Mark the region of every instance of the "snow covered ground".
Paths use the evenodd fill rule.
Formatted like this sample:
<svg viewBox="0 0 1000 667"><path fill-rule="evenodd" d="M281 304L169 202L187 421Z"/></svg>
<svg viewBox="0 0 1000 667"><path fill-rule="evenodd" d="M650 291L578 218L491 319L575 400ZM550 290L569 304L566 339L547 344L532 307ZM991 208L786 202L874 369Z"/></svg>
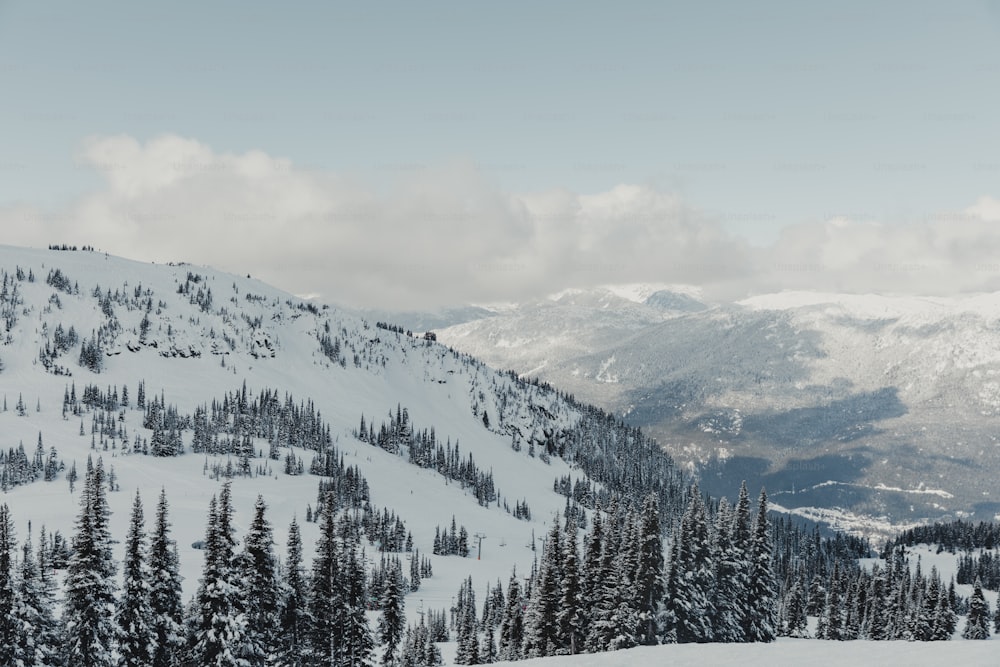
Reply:
<svg viewBox="0 0 1000 667"><path fill-rule="evenodd" d="M990 641L938 642L880 642L860 641L836 642L790 639L781 639L770 644L694 644L645 647L610 653L537 659L515 662L494 663L498 665L525 667L707 667L735 665L742 667L775 667L792 666L801 667L848 666L852 667L902 665L909 667L944 667L952 664L967 667L988 667L1000 664L997 645Z"/></svg>
<svg viewBox="0 0 1000 667"><path fill-rule="evenodd" d="M204 553L191 545L204 538L209 501L222 484L206 476L205 466L227 458L190 454L166 458L120 453L121 441L107 451L91 450L91 412L80 417L62 417L63 392L73 384L78 395L91 383L102 389L127 385L134 406L139 381L145 380L148 400L161 395L184 415L245 385L252 396L269 387L300 401L313 400L349 467L357 465L370 484L372 505L397 510L413 535L416 548L432 560L434 576L406 598L407 617L414 623L423 609L449 609L462 581L471 574L478 596L500 579L505 587L513 570L529 573L534 558L533 537L543 538L554 513L562 510L566 499L552 491L553 479L571 472L559 458L547 463L511 449L510 436L489 431L470 408L481 392L494 420L497 416L492 386L504 386L510 379L465 361L442 346L380 329L331 308L314 314L297 308L300 300L254 280L192 265L150 265L90 252L58 252L0 247L0 267L13 276L17 266L34 273L36 280L17 283L23 302L7 343L0 347L0 403L5 399L9 409L0 413L0 448L24 446L30 457L41 432L46 452L53 445L68 468L74 461L81 475L88 455L103 456L106 469L113 466L121 491L109 494L112 530L121 559L131 503L139 491L150 526L160 488L166 489L187 599L197 589ZM459 441L463 458L472 454L481 470L492 470L499 492L513 509L516 501L528 501L534 519L520 521L499 507L480 507L469 490L351 436L362 414L377 427L401 404L416 429L434 427L439 440ZM148 344L139 346L137 329L144 311L114 306L123 328L99 375L79 367L79 347L57 360L72 371L72 378L44 372L37 356L46 332L72 324L84 339L105 320L91 290L151 289L154 306ZM258 493L265 498L279 556L283 557L289 522L296 516L302 531L306 567L311 561L319 525L304 522L307 505L316 506L319 476L285 476L281 461L271 461L268 475L233 479L236 538L244 537ZM7 490L0 501L9 504L20 541L44 527L70 537L79 511L80 483L72 495L63 474L54 482L39 481ZM471 557L431 556L435 525L447 526L452 516L472 534L483 534L481 561L475 540ZM315 335L329 319L332 334L352 341L375 361L341 367L321 354ZM205 313L177 291L190 271L202 276L198 286L212 289L214 308ZM80 295L68 295L46 284L46 275L56 266L79 285ZM532 402L553 412L553 424L574 418L554 398L535 393ZM152 436L141 424L143 413L132 408L122 413L129 438ZM263 337L274 347L273 359L255 343ZM23 417L14 411L20 395L29 409ZM380 555L369 547L366 558L373 564ZM308 469L312 453L298 449ZM260 439L255 446L266 453L268 444ZM222 340L225 334L235 343L233 350ZM200 355L173 356L177 350ZM512 424L518 408L510 404ZM61 305L49 301L55 293ZM247 324L259 317L259 327Z"/></svg>

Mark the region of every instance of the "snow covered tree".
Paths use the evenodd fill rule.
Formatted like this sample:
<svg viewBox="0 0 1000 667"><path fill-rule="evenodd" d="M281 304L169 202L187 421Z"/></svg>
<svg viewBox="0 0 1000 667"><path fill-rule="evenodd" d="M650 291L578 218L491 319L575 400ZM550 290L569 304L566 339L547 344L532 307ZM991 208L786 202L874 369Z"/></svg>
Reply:
<svg viewBox="0 0 1000 667"><path fill-rule="evenodd" d="M554 654L559 644L559 635L557 621L560 599L562 545L561 534L558 517L555 517L544 544L536 582L533 587L525 621L525 631L524 650L527 657L540 657Z"/></svg>
<svg viewBox="0 0 1000 667"><path fill-rule="evenodd" d="M966 639L979 640L990 639L990 614L989 605L983 594L981 580L977 577L974 586L973 594L970 599L966 625L961 635Z"/></svg>
<svg viewBox="0 0 1000 667"><path fill-rule="evenodd" d="M125 560L123 564L124 580L122 594L117 606L116 621L118 628L118 667L147 667L152 664L152 651L155 640L152 610L150 604L150 581L147 569L146 539L141 498L137 492L134 502L126 542Z"/></svg>
<svg viewBox="0 0 1000 667"><path fill-rule="evenodd" d="M381 602L382 610L382 615L379 620L378 631L379 640L384 648L382 659L383 665L393 665L396 661L396 652L402 637L405 625L403 589L403 585L400 565L397 560L395 566L388 568L387 576Z"/></svg>
<svg viewBox="0 0 1000 667"><path fill-rule="evenodd" d="M13 664L13 652L17 641L18 629L15 624L13 613L16 605L14 574L14 552L16 547L13 524L7 503L0 505L0 664Z"/></svg>
<svg viewBox="0 0 1000 667"><path fill-rule="evenodd" d="M175 542L170 537L170 525L168 519L168 504L165 490L161 490L157 508L154 531L151 537L149 552L149 603L152 616L151 627L153 634L153 648L150 667L175 667L180 664L184 646L183 607L181 596L181 580Z"/></svg>
<svg viewBox="0 0 1000 667"><path fill-rule="evenodd" d="M516 571L513 571L509 582L506 603L500 626L500 633L498 649L498 658L502 660L518 660L523 657L522 650L524 630L523 605L519 581Z"/></svg>
<svg viewBox="0 0 1000 667"><path fill-rule="evenodd" d="M227 481L217 499L214 495L210 502L208 523L205 542L205 558L203 572L195 599L192 645L190 649L190 660L196 664L207 667L247 667L248 663L244 657L247 634L247 623L238 572L235 562L235 543L232 522L231 486Z"/></svg>
<svg viewBox="0 0 1000 667"><path fill-rule="evenodd" d="M344 602L342 598L339 548L336 538L336 527L332 496L325 504L321 520L321 534L316 546L316 555L313 561L312 575L310 579L309 608L311 619L309 640L311 665L323 665L332 667L339 664L339 645L342 641L343 613Z"/></svg>
<svg viewBox="0 0 1000 667"><path fill-rule="evenodd" d="M826 601L826 606L817 629L817 638L838 641L844 640L844 612L842 598L839 563L835 562L834 567L827 590Z"/></svg>
<svg viewBox="0 0 1000 667"><path fill-rule="evenodd" d="M456 605L456 625L457 643L455 659L456 664L474 665L480 664L479 643L477 631L478 624L475 597L471 577L468 577L459 590Z"/></svg>
<svg viewBox="0 0 1000 667"><path fill-rule="evenodd" d="M742 642L744 637L744 621L746 602L744 595L748 578L748 564L742 549L735 544L734 527L734 512L724 497L720 502L716 517L714 552L715 588L713 597L714 605L714 617L712 621L715 640L721 642Z"/></svg>
<svg viewBox="0 0 1000 667"><path fill-rule="evenodd" d="M375 647L374 639L366 613L366 574L363 561L359 556L358 534L345 530L345 544L341 552L342 560L340 570L343 575L342 586L344 593L344 634L342 667L352 667L368 664ZM345 525L349 522L345 517Z"/></svg>
<svg viewBox="0 0 1000 667"><path fill-rule="evenodd" d="M805 593L802 581L796 577L786 597L783 630L785 636L801 638L808 637Z"/></svg>
<svg viewBox="0 0 1000 667"><path fill-rule="evenodd" d="M114 622L116 565L112 553L112 540L108 525L110 513L105 493L105 478L101 459L94 465L89 456L80 508L73 537L73 546L65 582L65 601L63 613L65 632L64 648L67 663L82 667L111 667L115 664L113 650L116 631Z"/></svg>
<svg viewBox="0 0 1000 667"><path fill-rule="evenodd" d="M583 649L585 639L583 618L584 610L584 602L582 598L582 577L577 538L577 528L575 522L569 521L566 526L563 547L562 570L562 580L560 584L560 595L557 620L557 630L560 653L576 654Z"/></svg>
<svg viewBox="0 0 1000 667"><path fill-rule="evenodd" d="M280 616L280 594L277 570L277 562L273 552L273 540L271 527L266 518L266 504L259 494L255 504L254 517L244 543L244 550L239 559L241 590L247 626L243 656L251 667L261 667L273 663L278 653L277 629Z"/></svg>
<svg viewBox="0 0 1000 667"><path fill-rule="evenodd" d="M283 596L278 636L280 643L280 663L289 667L299 667L303 664L304 646L308 620L307 609L307 584L302 567L302 544L298 522L293 518L288 531L286 560L284 569Z"/></svg>
<svg viewBox="0 0 1000 667"><path fill-rule="evenodd" d="M670 630L668 638L679 643L708 642L713 640L711 620L714 615L711 597L714 586L714 580L705 506L697 485L692 485L689 495L689 503L673 545L667 605Z"/></svg>
<svg viewBox="0 0 1000 667"><path fill-rule="evenodd" d="M758 642L771 642L777 637L777 610L776 603L777 585L773 571L772 554L773 546L767 514L767 498L766 491L762 489L759 497L757 518L755 522L750 555L751 555L748 588L749 610L746 621L747 632L745 641Z"/></svg>
<svg viewBox="0 0 1000 667"><path fill-rule="evenodd" d="M309 664L336 667L346 667L367 663L374 647L374 642L365 613L365 572L357 556L357 545L349 525L345 525L343 545L338 542L334 496L328 495L321 514L321 534L317 542L309 593L310 628L309 633Z"/></svg>
<svg viewBox="0 0 1000 667"><path fill-rule="evenodd" d="M663 545L661 535L659 506L655 494L649 494L644 501L640 516L637 572L635 578L637 609L640 620L638 643L645 645L658 644L660 632L656 624L665 590L663 581L664 571Z"/></svg>
<svg viewBox="0 0 1000 667"><path fill-rule="evenodd" d="M25 541L12 616L17 631L14 645L10 647L12 661L8 664L29 666L52 667L62 664L59 655L59 628L52 610L52 591L40 575L33 555L30 538Z"/></svg>
<svg viewBox="0 0 1000 667"><path fill-rule="evenodd" d="M863 625L863 635L871 640L883 640L887 639L891 625L888 613L886 594L886 581L884 571L877 564L872 567L872 575L868 594L869 604L867 615Z"/></svg>

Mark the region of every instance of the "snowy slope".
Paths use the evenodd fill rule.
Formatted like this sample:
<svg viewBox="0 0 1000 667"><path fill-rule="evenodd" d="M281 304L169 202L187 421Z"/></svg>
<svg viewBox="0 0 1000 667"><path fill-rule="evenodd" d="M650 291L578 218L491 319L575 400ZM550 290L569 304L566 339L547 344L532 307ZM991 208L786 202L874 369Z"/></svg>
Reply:
<svg viewBox="0 0 1000 667"><path fill-rule="evenodd" d="M702 667L712 665L739 665L743 667L774 667L808 665L818 666L867 665L904 665L916 667L937 667L948 664L959 664L971 667L986 667L997 664L996 645L990 641L938 642L873 642L869 641L827 642L791 639L780 639L772 644L695 644L642 647L612 653L546 658L515 662L493 663L499 666L538 667L650 667L664 665L683 667Z"/></svg>
<svg viewBox="0 0 1000 667"><path fill-rule="evenodd" d="M448 524L452 516L472 534L483 533L482 558L433 557L434 576L406 601L413 621L421 609L449 607L461 581L471 573L478 587L508 579L513 567L527 573L533 561L532 536L543 536L554 512L561 511L566 499L552 491L554 477L571 472L557 457L546 463L510 448L513 431L527 438L540 422L555 430L573 423L579 416L551 390L511 390L501 419L498 397L516 384L511 377L497 373L438 344L387 331L333 309L313 306L254 280L189 265L149 265L89 252L61 252L0 247L0 267L8 273L8 300L19 299L1 347L0 397L9 408L0 413L0 445L33 451L41 432L45 450L54 446L67 467L75 462L81 476L87 455L103 456L106 468L113 466L121 491L110 494L113 535L123 540L133 495L140 492L150 518L161 487L167 491L187 596L196 589L203 554L191 544L203 539L208 501L221 485L204 472L214 461L189 453L168 459L123 452L121 440L92 452L91 414L62 416L63 393L72 388L79 395L87 384L118 391L127 385L133 407L121 412L128 439L151 437L134 405L139 382L144 380L148 399L161 396L184 415L245 385L252 396L265 389L291 394L296 402L314 401L349 466L357 465L370 484L373 506L394 508L400 514L422 554L430 556L435 526ZM530 504L534 521L518 520L501 508L479 506L472 494L432 472L352 437L362 414L377 427L401 403L416 429L434 427L440 440L460 441L463 456L473 455L479 468L492 471L500 494L512 509L518 499ZM296 515L302 528L308 563L319 527L303 521L308 505L316 506L318 476L285 476L280 461L272 461L267 475L233 479L236 533L243 537L257 493L266 499L279 553L283 554L288 524ZM5 493L21 539L42 527L71 536L80 493L71 494L64 473L55 481L16 486ZM99 285L101 294L122 295L111 304L116 325L104 345L103 370L98 375L78 364L80 345L59 356L52 365L72 375L45 372L39 353L58 325L74 327L82 341L110 321L93 291ZM345 351L345 365L336 364L321 353L317 338L327 323ZM79 291L69 294L46 283L46 276L57 267ZM211 290L213 303L204 309L192 301L198 289ZM491 430L483 426L482 409L492 416ZM15 408L20 396L28 411L21 417ZM141 331L144 316L151 321L145 336ZM254 444L266 453L268 445L261 439ZM296 451L309 464L311 452ZM134 304L152 302L150 312ZM188 284L189 294L177 293Z"/></svg>
<svg viewBox="0 0 1000 667"><path fill-rule="evenodd" d="M542 378L650 430L676 457L701 469L708 489L720 494L744 477L767 486L777 503L810 512L831 511L853 514L880 526L967 514L986 520L1000 512L994 481L1000 473L1000 294L981 294L950 298L930 298L785 292L701 310L673 311L656 318L647 296L633 290L633 299L594 308L607 290L575 291L572 302L527 303L501 314L439 331L439 340L497 365Z"/></svg>

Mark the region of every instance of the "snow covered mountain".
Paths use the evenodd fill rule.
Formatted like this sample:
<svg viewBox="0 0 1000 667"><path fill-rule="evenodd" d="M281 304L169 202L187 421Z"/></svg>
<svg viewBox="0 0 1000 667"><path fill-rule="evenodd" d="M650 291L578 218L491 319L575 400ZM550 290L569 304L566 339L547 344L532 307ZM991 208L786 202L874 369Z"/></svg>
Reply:
<svg viewBox="0 0 1000 667"><path fill-rule="evenodd" d="M601 288L560 295L437 331L439 340L500 367L545 380L649 430L677 459L696 465L703 473L703 486L717 493L742 478L765 484L778 504L811 516L849 520L870 517L896 524L972 512L977 519L990 519L1000 511L995 482L1000 472L1000 293L953 298L924 298L783 292L710 308L697 300L697 292L629 291Z"/></svg>
<svg viewBox="0 0 1000 667"><path fill-rule="evenodd" d="M332 478L346 502L368 503L392 524L398 517L396 539L412 538L414 549L430 558L438 527L460 526L467 557L433 556L433 575L407 598L410 621L451 608L460 585L471 575L479 588L534 569L540 540L554 523L576 515L582 522L605 494L641 496L658 488L668 502L682 503L687 478L634 430L547 387L491 369L438 343L285 294L255 280L186 264L143 264L94 252L0 247L0 316L4 325L0 346L0 431L3 435L2 485L18 539L37 538L40 528L68 540L80 510L80 492L87 458L101 458L108 477L111 530L121 560L130 508L137 491L150 515L162 488L168 496L186 600L201 578L208 503L231 479L235 536L245 536L258 494L263 495L280 552L293 517L299 518L307 563L321 532L315 520ZM643 458L639 481L617 463L633 454ZM378 565L377 536L369 531L366 569Z"/></svg>

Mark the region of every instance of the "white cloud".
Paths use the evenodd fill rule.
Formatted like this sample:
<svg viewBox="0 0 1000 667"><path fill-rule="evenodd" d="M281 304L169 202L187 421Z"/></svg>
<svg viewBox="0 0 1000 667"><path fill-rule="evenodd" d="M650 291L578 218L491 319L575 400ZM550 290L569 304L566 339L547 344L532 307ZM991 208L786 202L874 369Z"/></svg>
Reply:
<svg viewBox="0 0 1000 667"><path fill-rule="evenodd" d="M343 175L297 168L288 160L255 151L239 154L219 153L195 140L169 135L142 143L129 136L95 137L84 142L76 159L101 174L105 185L65 210L41 212L22 207L0 210L9 243L41 246L55 242L86 244L139 260L192 262L256 276L297 294L316 293L325 300L358 306L407 309L533 297L567 288L609 283L670 282L703 285L709 298L733 298L784 288L941 294L966 290L999 289L1000 201L985 196L964 211L897 225L841 219L789 226L769 248L753 248L725 232L721 225L672 194L634 185L620 185L602 193L584 195L562 190L517 195L496 190L472 164L458 162L427 169L403 170L387 193Z"/></svg>

